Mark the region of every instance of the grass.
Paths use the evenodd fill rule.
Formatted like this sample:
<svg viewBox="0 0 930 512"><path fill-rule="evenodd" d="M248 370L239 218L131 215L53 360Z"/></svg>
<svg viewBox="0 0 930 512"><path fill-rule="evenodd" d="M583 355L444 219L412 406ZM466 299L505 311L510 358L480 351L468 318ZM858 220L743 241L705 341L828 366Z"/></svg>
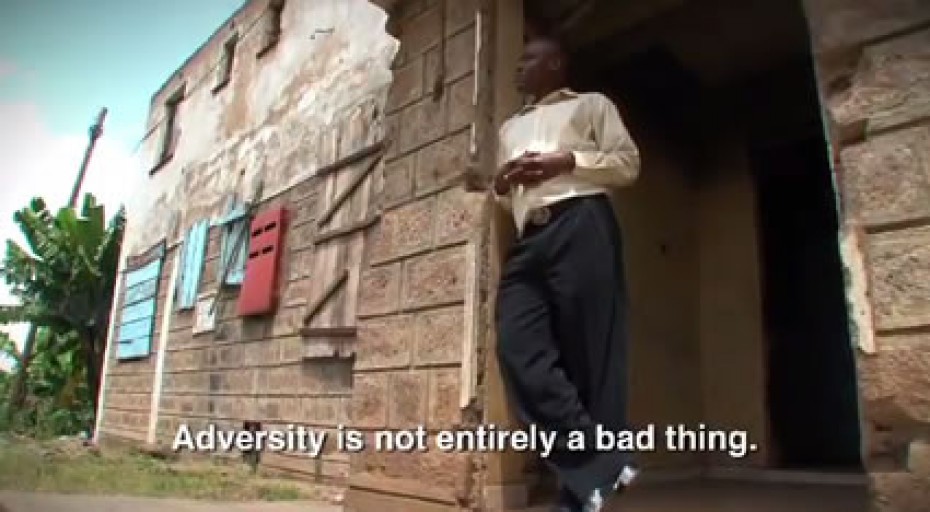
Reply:
<svg viewBox="0 0 930 512"><path fill-rule="evenodd" d="M0 437L0 489L24 491L181 498L230 501L243 501L252 500L275 501L319 498L308 491L292 483L251 474L247 468L208 462L179 464L157 459L140 453L113 450L96 452L81 447L74 440L41 442Z"/></svg>

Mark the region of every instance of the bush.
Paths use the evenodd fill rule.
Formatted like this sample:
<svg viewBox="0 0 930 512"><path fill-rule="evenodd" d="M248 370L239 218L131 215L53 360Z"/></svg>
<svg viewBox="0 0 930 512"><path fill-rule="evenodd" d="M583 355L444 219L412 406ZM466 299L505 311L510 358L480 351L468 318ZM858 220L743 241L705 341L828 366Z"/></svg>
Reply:
<svg viewBox="0 0 930 512"><path fill-rule="evenodd" d="M36 339L36 353L30 365L26 378L24 403L19 407L11 407L11 389L14 376L6 374L0 387L0 431L8 431L41 439L66 435L76 435L91 428L95 412L90 397L83 367L78 356L79 347L71 334L59 335L43 330Z"/></svg>

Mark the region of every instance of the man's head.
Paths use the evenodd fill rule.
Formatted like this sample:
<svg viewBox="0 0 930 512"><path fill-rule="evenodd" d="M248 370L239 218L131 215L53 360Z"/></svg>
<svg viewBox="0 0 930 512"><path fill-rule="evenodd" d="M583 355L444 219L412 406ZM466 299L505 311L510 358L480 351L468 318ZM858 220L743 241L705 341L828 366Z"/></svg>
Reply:
<svg viewBox="0 0 930 512"><path fill-rule="evenodd" d="M517 87L521 93L530 95L537 99L553 91L566 86L567 82L567 71L568 59L563 47L557 38L543 34L534 34L528 38L524 46L524 50L517 67Z"/></svg>

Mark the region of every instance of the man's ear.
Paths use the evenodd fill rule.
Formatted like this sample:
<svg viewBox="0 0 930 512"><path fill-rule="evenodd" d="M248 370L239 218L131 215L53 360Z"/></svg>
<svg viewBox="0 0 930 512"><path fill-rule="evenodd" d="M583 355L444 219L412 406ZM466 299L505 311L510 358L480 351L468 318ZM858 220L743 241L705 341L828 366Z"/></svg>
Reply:
<svg viewBox="0 0 930 512"><path fill-rule="evenodd" d="M554 71L559 71L562 67L562 59L560 58L554 58L550 60L549 64L549 68Z"/></svg>

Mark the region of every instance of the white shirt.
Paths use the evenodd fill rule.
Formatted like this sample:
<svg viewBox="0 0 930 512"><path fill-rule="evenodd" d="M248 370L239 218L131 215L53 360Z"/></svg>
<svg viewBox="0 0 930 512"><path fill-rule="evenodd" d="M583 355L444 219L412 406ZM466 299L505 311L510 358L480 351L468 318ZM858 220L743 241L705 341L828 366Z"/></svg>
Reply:
<svg viewBox="0 0 930 512"><path fill-rule="evenodd" d="M576 166L571 173L557 176L538 184L529 186L514 185L506 196L494 194L500 205L512 213L518 232L522 234L529 214L534 210L569 198L604 193L610 188L628 186L637 179L640 169L640 155L613 102L601 93L576 93L568 89L561 89L524 108L503 124L500 130L497 166L498 172L509 161L529 151L541 152L572 151Z"/></svg>

